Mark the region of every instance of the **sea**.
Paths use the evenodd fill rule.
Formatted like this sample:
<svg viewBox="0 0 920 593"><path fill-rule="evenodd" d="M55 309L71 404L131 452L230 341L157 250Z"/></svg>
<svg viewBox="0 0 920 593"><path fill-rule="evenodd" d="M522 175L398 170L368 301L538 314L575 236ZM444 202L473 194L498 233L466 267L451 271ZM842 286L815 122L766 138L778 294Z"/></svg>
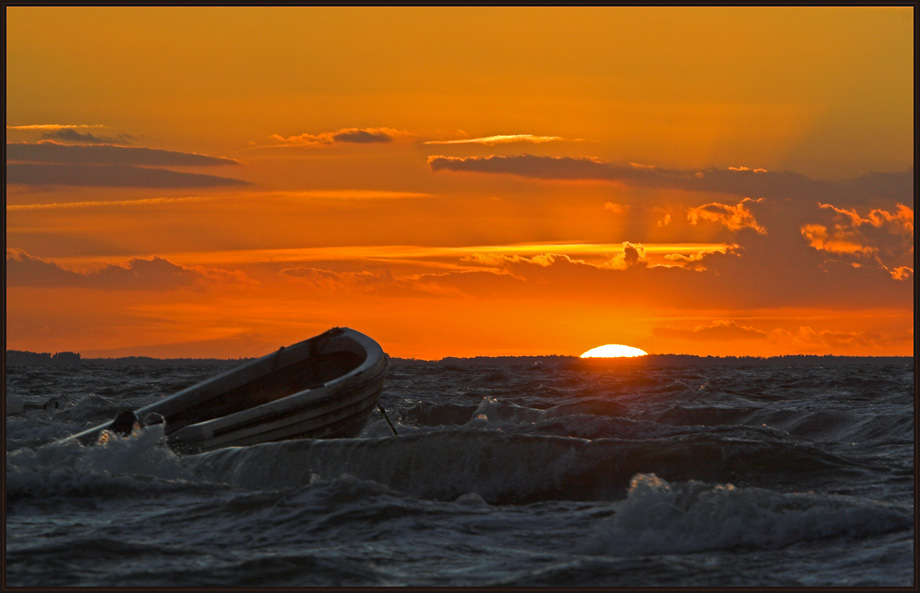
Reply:
<svg viewBox="0 0 920 593"><path fill-rule="evenodd" d="M300 587L540 587L915 587L915 364L913 358L786 357L763 359L650 356L634 359L586 360L570 357L451 358L435 361L392 359L380 401L358 438L284 441L183 456L166 447L161 424L91 446L58 440L224 372L239 361L163 361L156 364L98 360L69 365L7 366L6 398L21 398L22 410L6 414L5 587Z"/></svg>

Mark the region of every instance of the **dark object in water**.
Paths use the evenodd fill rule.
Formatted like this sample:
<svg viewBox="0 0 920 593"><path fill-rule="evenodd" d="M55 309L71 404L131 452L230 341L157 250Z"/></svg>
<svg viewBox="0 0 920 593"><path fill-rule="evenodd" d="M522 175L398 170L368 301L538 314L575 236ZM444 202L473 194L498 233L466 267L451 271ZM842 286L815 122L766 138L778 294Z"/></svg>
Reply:
<svg viewBox="0 0 920 593"><path fill-rule="evenodd" d="M136 419L134 412L130 411L123 411L117 415L111 424L108 429L112 431L126 436L132 432Z"/></svg>
<svg viewBox="0 0 920 593"><path fill-rule="evenodd" d="M356 436L364 426L379 397L389 360L378 344L367 336L349 328L334 328L322 334L254 360L135 411L122 412L115 419L65 439L75 439L85 444L94 443L105 429L128 435L139 418L146 425L165 422L165 432L170 447L185 454L231 446L251 445L266 442L299 438L344 438Z"/></svg>

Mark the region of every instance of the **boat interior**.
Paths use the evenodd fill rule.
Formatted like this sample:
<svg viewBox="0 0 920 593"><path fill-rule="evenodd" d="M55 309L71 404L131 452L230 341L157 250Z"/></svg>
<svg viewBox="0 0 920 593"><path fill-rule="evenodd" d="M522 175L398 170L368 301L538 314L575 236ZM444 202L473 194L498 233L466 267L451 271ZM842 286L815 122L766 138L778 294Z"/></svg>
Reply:
<svg viewBox="0 0 920 593"><path fill-rule="evenodd" d="M338 350L319 354L297 361L285 367L275 369L239 386L223 392L215 397L186 408L172 417L166 417L166 433L168 434L188 425L221 417L273 401L306 390L321 387L326 383L351 371L364 362L367 353L360 354L350 350Z"/></svg>

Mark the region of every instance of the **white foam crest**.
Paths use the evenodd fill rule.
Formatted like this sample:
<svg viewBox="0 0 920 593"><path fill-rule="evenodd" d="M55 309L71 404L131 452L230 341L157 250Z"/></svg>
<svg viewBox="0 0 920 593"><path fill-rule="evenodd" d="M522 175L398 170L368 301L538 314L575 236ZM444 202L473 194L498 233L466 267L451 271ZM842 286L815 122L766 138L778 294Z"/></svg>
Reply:
<svg viewBox="0 0 920 593"><path fill-rule="evenodd" d="M82 493L91 494L102 494L111 489L146 490L156 483L163 487L196 480L195 476L183 467L181 459L165 445L165 437L162 424L136 430L126 437L106 432L108 441L84 447L76 441L50 443L36 448L22 448L7 454L7 493L29 496L47 496Z"/></svg>
<svg viewBox="0 0 920 593"><path fill-rule="evenodd" d="M584 548L585 553L625 556L655 554L689 553L738 547L777 548L801 541L822 539L844 535L862 537L910 528L913 523L912 513L891 505L840 496L809 493L781 493L759 488L737 488L730 484L710 485L694 481L671 484L653 474L638 474L633 478L626 500L619 505L615 516L603 524Z"/></svg>
<svg viewBox="0 0 920 593"><path fill-rule="evenodd" d="M487 396L482 399L468 424L474 427L489 427L512 426L522 424L532 424L538 421L543 415L543 411L529 408L512 403L504 402L492 396Z"/></svg>

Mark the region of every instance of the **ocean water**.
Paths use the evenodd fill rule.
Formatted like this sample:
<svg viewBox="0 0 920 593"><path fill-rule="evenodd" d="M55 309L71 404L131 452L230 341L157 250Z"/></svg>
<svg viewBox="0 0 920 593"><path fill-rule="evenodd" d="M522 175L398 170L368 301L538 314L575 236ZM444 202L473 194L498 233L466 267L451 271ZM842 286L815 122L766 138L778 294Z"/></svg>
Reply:
<svg viewBox="0 0 920 593"><path fill-rule="evenodd" d="M380 401L399 434L395 437L377 410L358 439L287 441L179 457L164 445L161 425L95 447L54 441L222 372L232 363L180 363L148 366L93 362L71 367L8 367L7 395L23 398L24 410L6 417L6 586L42 587L323 586L632 587L655 586L909 586L915 585L914 359L873 361L825 358L802 362L648 358L591 363L568 357L424 361L393 360Z"/></svg>

